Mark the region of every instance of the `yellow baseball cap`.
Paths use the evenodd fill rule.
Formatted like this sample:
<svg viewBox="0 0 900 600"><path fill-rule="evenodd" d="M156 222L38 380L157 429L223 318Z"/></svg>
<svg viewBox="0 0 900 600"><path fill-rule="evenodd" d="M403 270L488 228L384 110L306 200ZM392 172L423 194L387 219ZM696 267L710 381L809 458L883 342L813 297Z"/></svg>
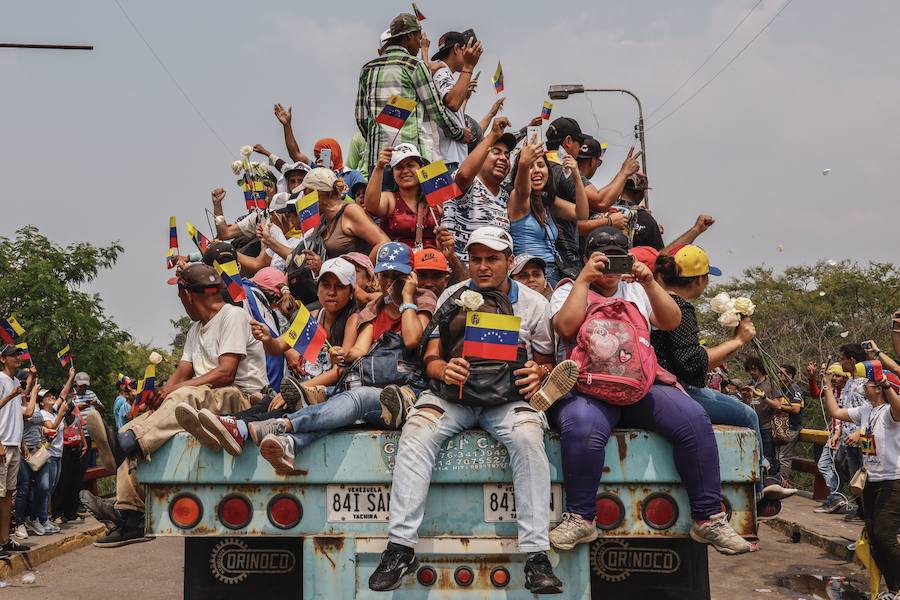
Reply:
<svg viewBox="0 0 900 600"><path fill-rule="evenodd" d="M847 378L850 378L850 374L844 371L840 363L833 363L825 370L829 373Z"/></svg>
<svg viewBox="0 0 900 600"><path fill-rule="evenodd" d="M679 268L679 275L682 277L694 277L710 274L708 275L720 276L722 273L720 269L709 265L709 258L706 252L698 246L692 245L682 245L671 249L669 253L674 259Z"/></svg>

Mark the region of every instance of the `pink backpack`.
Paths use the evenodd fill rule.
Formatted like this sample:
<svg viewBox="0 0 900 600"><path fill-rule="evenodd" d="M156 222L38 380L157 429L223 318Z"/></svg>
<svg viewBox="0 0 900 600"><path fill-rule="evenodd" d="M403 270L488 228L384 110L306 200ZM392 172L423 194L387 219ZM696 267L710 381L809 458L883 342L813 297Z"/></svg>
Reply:
<svg viewBox="0 0 900 600"><path fill-rule="evenodd" d="M637 402L647 394L659 373L671 376L659 367L650 340L648 325L643 315L633 303L617 298L606 298L589 290L586 316L577 334L570 358L579 365L579 375L576 387L580 392L613 405L629 405Z"/></svg>

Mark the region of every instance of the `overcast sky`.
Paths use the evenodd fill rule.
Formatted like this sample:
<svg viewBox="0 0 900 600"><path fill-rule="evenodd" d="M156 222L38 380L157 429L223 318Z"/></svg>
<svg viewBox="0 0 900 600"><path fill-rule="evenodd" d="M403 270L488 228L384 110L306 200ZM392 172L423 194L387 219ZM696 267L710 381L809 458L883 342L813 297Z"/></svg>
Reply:
<svg viewBox="0 0 900 600"><path fill-rule="evenodd" d="M191 247L182 225L188 219L208 232L204 211L214 186L228 189L225 207L232 220L244 206L228 166L241 145L260 143L285 157L281 130L271 111L274 101L293 105L295 133L307 154L318 137L335 136L345 147L355 128L353 109L359 67L374 55L379 34L397 13L411 10L407 2L193 2L120 0L147 40L226 145L222 145L179 92L112 0L5 2L0 42L93 43L93 53L1 49L0 176L8 183L0 236L30 223L61 244L84 240L100 245L121 239L126 253L89 290L99 292L109 313L140 341L166 345L173 335L168 321L182 312L164 266L168 215L178 215L181 250ZM760 262L779 268L824 258L892 261L897 253L900 110L900 39L896 34L900 5L893 0L854 2L794 0L751 47L702 92L657 128L652 125L708 81L787 1L763 0L731 40L671 102L648 117L647 148L652 208L670 239L691 225L699 212L713 214L718 222L699 242L728 276ZM596 87L624 87L638 93L649 116L719 44L757 0L599 2L595 1L421 2L426 31L434 42L445 31L474 27L486 48L480 64L482 86L467 108L479 120L496 96L489 81L499 59L503 63L508 101L504 112L517 127L539 111L549 84L577 82ZM594 179L601 185L616 171L632 141L636 105L624 95L602 94L555 103L553 116L574 115L586 131L610 143L607 161Z"/></svg>

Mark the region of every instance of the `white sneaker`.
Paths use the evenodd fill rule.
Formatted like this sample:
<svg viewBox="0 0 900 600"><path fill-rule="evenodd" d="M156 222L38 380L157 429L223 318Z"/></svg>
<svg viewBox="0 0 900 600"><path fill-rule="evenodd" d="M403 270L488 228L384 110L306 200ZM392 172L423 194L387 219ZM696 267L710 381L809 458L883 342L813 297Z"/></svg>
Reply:
<svg viewBox="0 0 900 600"><path fill-rule="evenodd" d="M13 535L21 539L27 539L29 536L27 532L24 524L19 524L15 529Z"/></svg>
<svg viewBox="0 0 900 600"><path fill-rule="evenodd" d="M584 543L588 543L596 540L599 534L594 522L588 522L578 514L567 512L562 514L562 521L549 534L550 541L552 546L558 549L565 550L572 550L577 544Z"/></svg>
<svg viewBox="0 0 900 600"><path fill-rule="evenodd" d="M46 533L45 529L37 519L26 519L25 525L27 529L31 531L38 536L42 536Z"/></svg>
<svg viewBox="0 0 900 600"><path fill-rule="evenodd" d="M737 533L728 522L724 511L712 516L702 524L693 521L690 531L690 535L693 540L700 543L711 545L719 552L728 555L734 555L746 553L753 551L753 545L741 537Z"/></svg>
<svg viewBox="0 0 900 600"><path fill-rule="evenodd" d="M272 465L276 473L280 475L288 475L294 471L294 442L292 437L284 433L276 434L269 433L261 440L259 448L261 456Z"/></svg>
<svg viewBox="0 0 900 600"><path fill-rule="evenodd" d="M559 363L551 372L541 387L529 400L529 404L536 410L547 411L551 405L570 391L578 381L579 369L577 362L570 360L566 360Z"/></svg>
<svg viewBox="0 0 900 600"><path fill-rule="evenodd" d="M45 521L47 522L42 522L41 524L47 534L52 534L59 533L61 530L56 524L49 520Z"/></svg>

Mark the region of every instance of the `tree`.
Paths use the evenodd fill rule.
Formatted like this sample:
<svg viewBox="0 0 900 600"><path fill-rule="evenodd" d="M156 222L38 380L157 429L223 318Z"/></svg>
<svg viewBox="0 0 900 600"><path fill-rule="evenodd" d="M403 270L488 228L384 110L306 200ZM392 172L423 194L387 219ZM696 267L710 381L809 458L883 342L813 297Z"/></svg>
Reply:
<svg viewBox="0 0 900 600"><path fill-rule="evenodd" d="M43 384L58 387L65 381L65 371L56 360L56 353L66 345L70 346L76 369L88 372L92 380L92 388L105 403L110 406L115 393L115 375L124 365L118 346L131 338L105 315L100 295L84 293L80 288L95 279L101 270L112 268L124 248L117 241L103 248L80 242L63 247L51 241L31 225L16 231L15 239L0 238L0 318L14 314L26 331L23 338L27 343Z"/></svg>

